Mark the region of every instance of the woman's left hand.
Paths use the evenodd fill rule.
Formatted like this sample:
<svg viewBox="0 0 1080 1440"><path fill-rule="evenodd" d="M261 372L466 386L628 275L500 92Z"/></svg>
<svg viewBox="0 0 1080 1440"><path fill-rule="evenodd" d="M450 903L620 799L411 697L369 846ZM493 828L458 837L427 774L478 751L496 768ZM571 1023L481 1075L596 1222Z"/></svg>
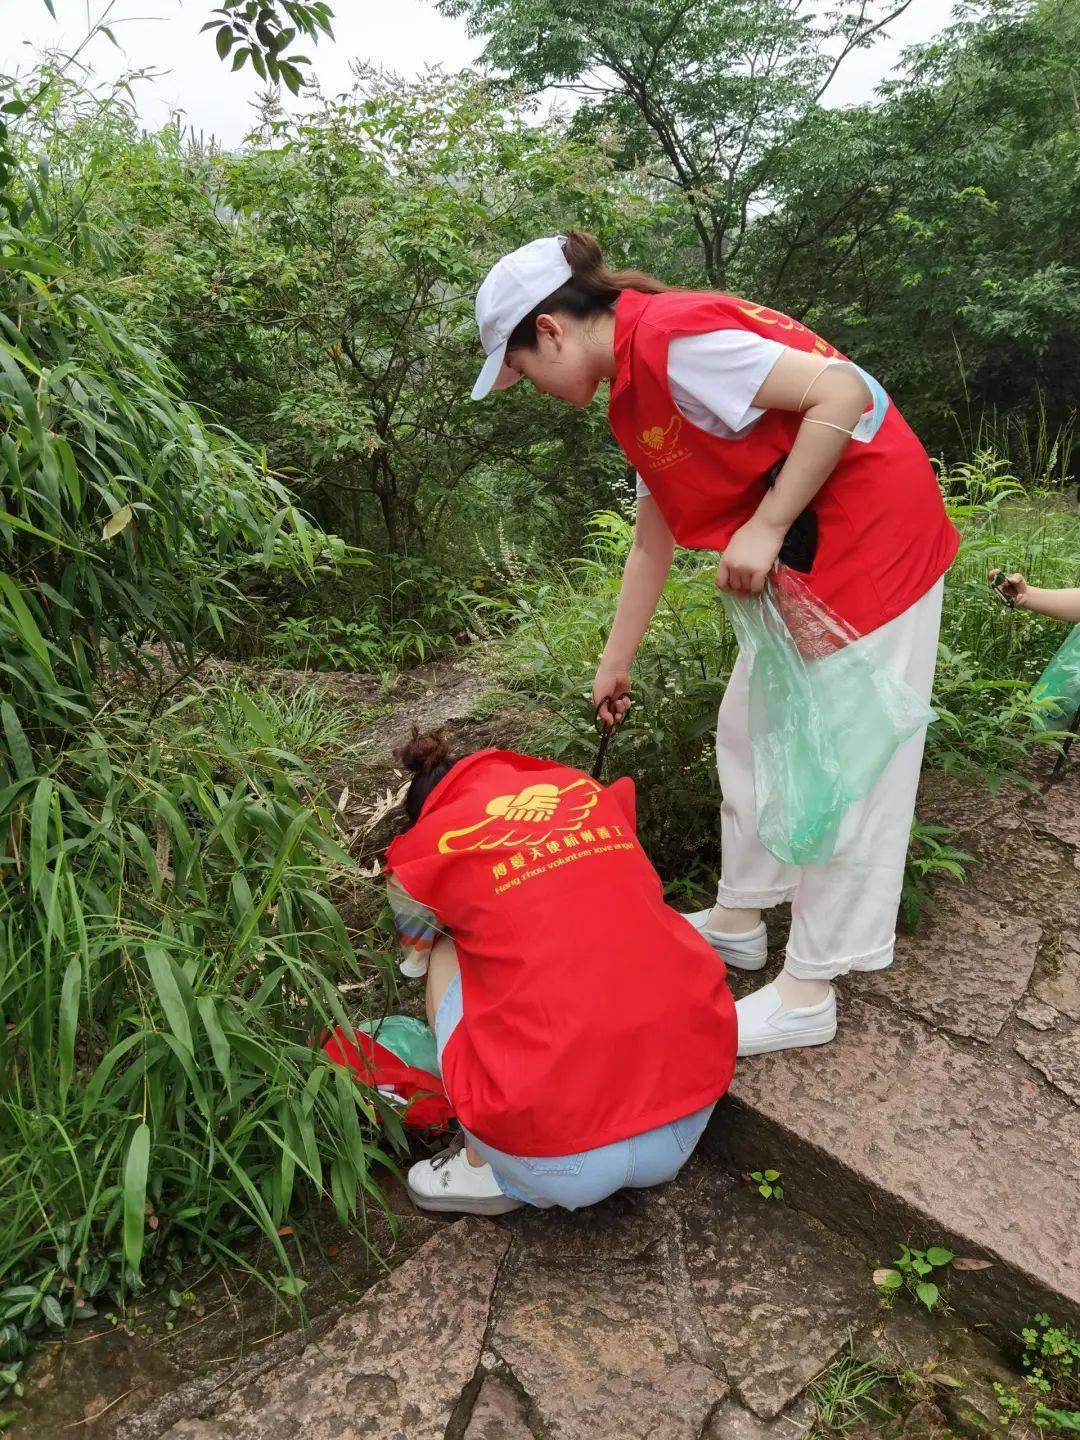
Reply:
<svg viewBox="0 0 1080 1440"><path fill-rule="evenodd" d="M718 565L715 582L718 590L725 593L739 594L760 593L782 547L786 531L775 527L755 516L734 533Z"/></svg>

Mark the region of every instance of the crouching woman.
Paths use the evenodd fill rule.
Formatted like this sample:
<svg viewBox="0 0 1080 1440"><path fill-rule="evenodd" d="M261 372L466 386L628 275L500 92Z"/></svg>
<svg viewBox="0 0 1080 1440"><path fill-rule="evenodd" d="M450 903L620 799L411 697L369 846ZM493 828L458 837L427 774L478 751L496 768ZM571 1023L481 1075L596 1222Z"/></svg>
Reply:
<svg viewBox="0 0 1080 1440"><path fill-rule="evenodd" d="M398 757L414 775L404 804L412 825L390 845L387 857L390 897L409 955L405 973L427 973L428 1017L435 1032L444 1086L462 1127L463 1143L410 1168L411 1199L422 1209L495 1214L527 1205L574 1209L598 1202L623 1187L646 1187L672 1180L692 1152L732 1075L737 1045L736 1019L723 963L709 944L663 899L661 883L636 837L634 787L626 778L606 787L562 764L501 750L481 751L454 761L441 735L415 735Z"/></svg>

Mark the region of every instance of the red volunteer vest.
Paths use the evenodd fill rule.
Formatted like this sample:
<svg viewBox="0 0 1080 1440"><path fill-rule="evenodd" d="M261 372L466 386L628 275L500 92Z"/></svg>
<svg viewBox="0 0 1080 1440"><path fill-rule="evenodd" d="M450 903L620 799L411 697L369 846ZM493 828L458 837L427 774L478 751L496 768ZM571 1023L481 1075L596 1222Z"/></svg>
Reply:
<svg viewBox="0 0 1080 1440"><path fill-rule="evenodd" d="M477 752L456 764L428 798L417 824L390 845L386 863L408 894L433 910L455 940L461 970L463 1018L443 1052L443 1081L464 1129L503 1152L535 1157L574 1154L628 1138L693 1113L721 1097L731 1080L737 1044L736 1019L722 961L688 923L664 902L659 879L636 838L634 787L625 779L606 789L577 770L507 751Z"/></svg>
<svg viewBox="0 0 1080 1440"><path fill-rule="evenodd" d="M617 302L615 339L616 371L611 390L609 421L614 436L647 485L677 542L686 548L723 550L736 530L753 515L766 492L765 475L789 453L801 420L795 413L770 410L743 437L723 439L702 430L681 415L672 398L667 375L668 346L673 337L731 329L747 331L805 352L840 358L840 352L800 324L763 306L722 294L673 292L651 295L627 289ZM812 571L804 578L816 595L860 634L869 633L905 611L932 588L954 559L960 538L946 514L934 471L920 442L890 400L878 430L868 442L852 440L811 505L818 519L819 543Z"/></svg>

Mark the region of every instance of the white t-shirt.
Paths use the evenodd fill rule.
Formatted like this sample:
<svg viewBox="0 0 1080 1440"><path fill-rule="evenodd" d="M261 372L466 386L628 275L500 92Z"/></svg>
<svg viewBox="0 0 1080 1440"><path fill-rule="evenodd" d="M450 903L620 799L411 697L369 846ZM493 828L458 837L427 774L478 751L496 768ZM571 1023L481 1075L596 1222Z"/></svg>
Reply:
<svg viewBox="0 0 1080 1440"><path fill-rule="evenodd" d="M699 428L724 439L737 437L753 428L765 411L751 402L787 346L745 331L726 329L672 339L668 352L668 378L673 400L683 416ZM854 439L869 440L880 424L888 400L875 381L859 370L871 393L873 409L856 428ZM650 494L640 475L636 478L638 499ZM837 356L827 363L846 363Z"/></svg>
<svg viewBox="0 0 1080 1440"><path fill-rule="evenodd" d="M677 337L670 342L668 353L668 378L673 400L684 417L700 428L721 438L732 438L754 426L764 412L752 404L755 396L786 347L777 342L740 330L719 330L696 335ZM639 498L650 494L644 481L638 475L637 494Z"/></svg>

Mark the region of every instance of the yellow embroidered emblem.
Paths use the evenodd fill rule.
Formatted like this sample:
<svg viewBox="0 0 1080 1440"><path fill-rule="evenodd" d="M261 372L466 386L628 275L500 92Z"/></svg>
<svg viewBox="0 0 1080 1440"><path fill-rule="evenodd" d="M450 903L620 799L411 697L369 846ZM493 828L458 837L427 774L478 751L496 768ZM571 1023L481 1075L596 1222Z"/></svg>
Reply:
<svg viewBox="0 0 1080 1440"><path fill-rule="evenodd" d="M444 853L537 845L549 839L553 834L579 830L596 805L602 788L594 781L580 778L562 788L550 783L535 783L512 795L499 795L487 803L485 819L463 829L446 832L439 840L438 851Z"/></svg>
<svg viewBox="0 0 1080 1440"><path fill-rule="evenodd" d="M676 412L671 418L666 428L656 425L642 432L640 439L642 445L654 455L659 456L669 452L675 444L682 426L682 416Z"/></svg>
<svg viewBox="0 0 1080 1440"><path fill-rule="evenodd" d="M802 324L787 316L761 305L744 303L739 305L740 312L748 317L768 326L775 326L784 331L809 335L813 337L813 351L830 358L839 356L839 352L831 345L816 336Z"/></svg>

